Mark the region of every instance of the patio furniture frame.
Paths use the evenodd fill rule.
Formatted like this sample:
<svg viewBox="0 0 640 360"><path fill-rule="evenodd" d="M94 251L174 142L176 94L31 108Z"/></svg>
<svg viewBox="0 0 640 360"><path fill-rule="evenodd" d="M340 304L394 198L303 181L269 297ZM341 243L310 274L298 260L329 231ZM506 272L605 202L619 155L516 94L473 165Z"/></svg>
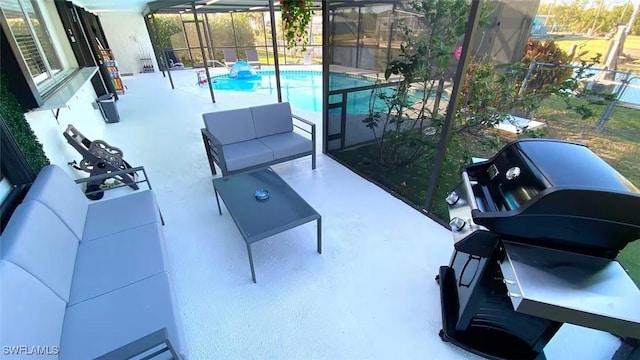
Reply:
<svg viewBox="0 0 640 360"><path fill-rule="evenodd" d="M136 176L138 172L142 172L144 176L141 180L136 177L136 180L132 183L136 185L146 183L147 189L152 190L152 188L146 171L143 166L141 166L130 168L124 170L114 171L107 173L74 180L76 184L89 183L89 182L102 181L113 178L120 180L120 176L127 175ZM85 195L90 195L108 191L123 187L131 186L124 182L120 184L92 191L85 192ZM165 223L160 207L158 210L163 227Z"/></svg>
<svg viewBox="0 0 640 360"><path fill-rule="evenodd" d="M202 128L201 131L203 142L208 159L212 175L216 175L217 173L215 166L218 165L222 172L223 176L225 176L241 172L264 168L276 164L311 155L312 159L312 169L316 169L316 126L313 122L292 114L293 120L297 120L309 126L311 129L306 129L298 124L294 121L292 126L310 135L312 143L312 151L300 153L292 156L276 159L270 162L264 163L249 167L231 171L227 169L222 143L212 134L206 128Z"/></svg>
<svg viewBox="0 0 640 360"><path fill-rule="evenodd" d="M162 328L121 347L113 350L95 359L96 360L118 360L135 358L141 360L150 360L160 356L167 356L168 352L170 359L183 360L177 353L174 348L169 339L168 333L166 328Z"/></svg>
<svg viewBox="0 0 640 360"><path fill-rule="evenodd" d="M253 282L256 283L255 271L251 249L251 244L285 231L315 220L317 224L317 253L322 254L321 215L312 207L271 168L263 168L256 170L213 179L213 183L219 214L222 215L220 203L220 197L224 201L228 211L242 236L246 244L249 259ZM271 195L270 199L260 201L255 199L253 192L260 187L271 187ZM265 212L272 215L271 221L256 226L254 219L264 218ZM296 208L295 214L283 214L277 209L281 209L285 206L289 208ZM285 198L286 202L278 201Z"/></svg>

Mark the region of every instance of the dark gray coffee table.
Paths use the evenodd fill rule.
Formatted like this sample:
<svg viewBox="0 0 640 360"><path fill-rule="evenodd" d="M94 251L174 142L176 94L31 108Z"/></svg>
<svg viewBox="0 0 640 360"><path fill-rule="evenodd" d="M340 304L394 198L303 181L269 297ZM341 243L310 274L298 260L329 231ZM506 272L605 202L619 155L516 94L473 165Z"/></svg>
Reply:
<svg viewBox="0 0 640 360"><path fill-rule="evenodd" d="M250 263L253 282L256 282L253 260L250 245L253 243L287 230L314 220L317 220L317 251L321 254L321 216L280 177L272 169L266 168L212 179L220 216L222 215L219 196L224 203L246 243ZM266 200L256 200L255 193L259 189L269 190L270 198Z"/></svg>

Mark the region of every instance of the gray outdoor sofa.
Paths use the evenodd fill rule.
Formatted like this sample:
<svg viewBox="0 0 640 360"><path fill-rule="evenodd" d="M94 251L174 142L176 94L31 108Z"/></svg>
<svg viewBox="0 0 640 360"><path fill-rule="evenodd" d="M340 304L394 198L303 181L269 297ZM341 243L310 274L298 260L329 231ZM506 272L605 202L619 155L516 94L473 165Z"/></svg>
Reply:
<svg viewBox="0 0 640 360"><path fill-rule="evenodd" d="M312 156L312 170L316 165L316 139L315 124L298 116L292 114L289 103L285 102L245 108L208 113L202 114L205 126L201 130L202 136L212 175L216 175L216 164L220 167L224 176L237 172L250 170L310 155ZM303 136L294 130L294 127L307 134L310 138ZM305 127L293 122L300 121Z"/></svg>
<svg viewBox="0 0 640 360"><path fill-rule="evenodd" d="M170 278L161 217L156 199L150 187L91 203L77 184L88 179L74 180L60 167L49 165L41 170L22 203L16 208L0 238L0 340L4 352L13 351L16 359L38 350L50 356L32 358L85 359L125 359L154 353L160 358L186 359L187 354L183 339L182 327ZM102 175L107 176L133 171L146 172L140 167Z"/></svg>

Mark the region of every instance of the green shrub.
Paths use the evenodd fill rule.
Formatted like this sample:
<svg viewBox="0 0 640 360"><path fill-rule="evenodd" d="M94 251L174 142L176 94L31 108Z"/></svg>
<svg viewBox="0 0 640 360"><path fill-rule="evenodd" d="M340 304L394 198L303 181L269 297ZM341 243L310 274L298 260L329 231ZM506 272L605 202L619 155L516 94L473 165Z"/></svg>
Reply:
<svg viewBox="0 0 640 360"><path fill-rule="evenodd" d="M507 118L510 111L518 105L518 91L516 83L506 72L498 71L494 63L483 58L471 58L461 87L460 96L460 107L456 113L455 132L477 133L492 128Z"/></svg>
<svg viewBox="0 0 640 360"><path fill-rule="evenodd" d="M541 41L529 38L522 62L526 69L533 60L537 63L552 64L554 65L539 65L528 79L526 93L531 93L548 92L546 88L550 86L557 87L561 86L572 74L572 69L568 67L559 65L569 65L571 62L571 57L552 40Z"/></svg>
<svg viewBox="0 0 640 360"><path fill-rule="evenodd" d="M45 166L49 164L49 160L45 154L41 144L38 141L33 131L26 120L22 111L15 97L11 91L8 83L4 77L0 74L0 115L5 122L14 139L31 167L36 174Z"/></svg>

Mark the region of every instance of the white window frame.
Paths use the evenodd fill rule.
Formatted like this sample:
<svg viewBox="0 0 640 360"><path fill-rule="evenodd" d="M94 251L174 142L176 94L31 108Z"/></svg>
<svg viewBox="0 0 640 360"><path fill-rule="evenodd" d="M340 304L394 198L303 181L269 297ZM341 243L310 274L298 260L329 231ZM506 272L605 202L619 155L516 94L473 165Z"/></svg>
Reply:
<svg viewBox="0 0 640 360"><path fill-rule="evenodd" d="M45 74L40 74L35 76L31 75L28 64L20 52L20 56L23 63L27 69L28 75L37 89L41 96L45 96L47 92L57 85L73 71L73 69L65 69L59 53L55 46L46 22L40 8L37 0L13 0L18 3L20 10L26 21L27 27L32 39L36 46L39 56L45 67L47 76L45 79L38 81L38 77L41 77ZM54 52L50 55L55 57L55 61L60 65L60 69L52 69L49 59L33 26L32 19L25 7L24 2L29 2L33 8L38 21L42 25L46 39ZM5 16L4 20L10 30L9 33L19 50L19 47L12 30Z"/></svg>

